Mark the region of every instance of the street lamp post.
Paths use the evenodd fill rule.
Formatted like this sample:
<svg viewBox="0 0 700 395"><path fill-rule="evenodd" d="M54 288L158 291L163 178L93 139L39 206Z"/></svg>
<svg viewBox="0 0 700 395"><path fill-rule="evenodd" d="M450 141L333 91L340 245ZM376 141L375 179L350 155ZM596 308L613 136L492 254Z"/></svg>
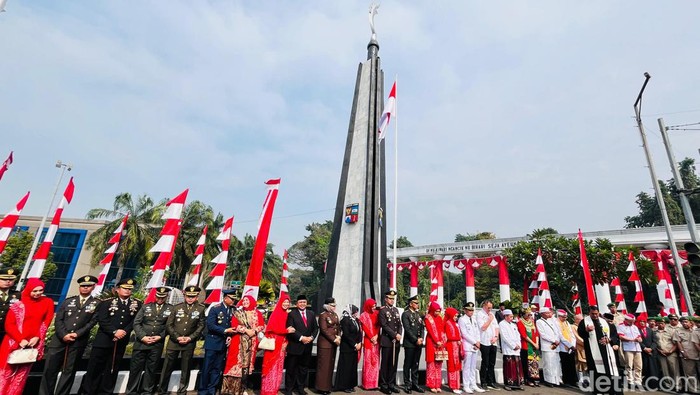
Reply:
<svg viewBox="0 0 700 395"><path fill-rule="evenodd" d="M50 214L52 210L55 198L66 170L67 171L72 171L72 165L64 163L58 159L55 166L61 169L61 171L52 196L47 212L43 217L37 230L26 262L24 266L18 283L17 288L21 289L28 273L33 256L38 244L39 239L47 218Z"/></svg>

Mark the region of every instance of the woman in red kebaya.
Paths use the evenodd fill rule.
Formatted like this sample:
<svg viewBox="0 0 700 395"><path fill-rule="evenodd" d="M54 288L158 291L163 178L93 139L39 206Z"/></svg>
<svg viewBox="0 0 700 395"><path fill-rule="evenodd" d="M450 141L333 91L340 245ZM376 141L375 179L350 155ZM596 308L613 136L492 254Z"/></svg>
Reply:
<svg viewBox="0 0 700 395"><path fill-rule="evenodd" d="M293 327L286 327L286 323L290 304L290 296L284 295L279 300L274 310L270 316L265 332L266 337L275 339L275 350L266 350L263 357L261 391L259 395L276 395L283 380L283 372L287 341L286 335L295 331Z"/></svg>
<svg viewBox="0 0 700 395"><path fill-rule="evenodd" d="M446 339L443 319L440 314L442 310L439 304L432 302L424 319L427 334L426 339L426 386L434 393L441 392L441 382L442 360L435 360L435 352L441 350L445 350Z"/></svg>
<svg viewBox="0 0 700 395"><path fill-rule="evenodd" d="M362 386L364 390L374 390L378 388L379 370L380 366L379 364L380 348L378 340L379 329L378 316L378 312L376 309L376 301L372 299L367 299L364 304L363 308L363 312L360 316L360 321L362 328L364 340L363 341L363 358L362 381Z"/></svg>
<svg viewBox="0 0 700 395"><path fill-rule="evenodd" d="M447 371L448 373L448 384L455 394L461 394L462 390L460 388L460 377L462 365L461 348L461 335L456 320L459 311L449 306L445 311L445 332L447 341L446 346L448 353Z"/></svg>
<svg viewBox="0 0 700 395"><path fill-rule="evenodd" d="M54 312L54 303L50 298L43 296L45 285L40 279L31 278L27 283L21 295L21 300L10 307L5 323L6 335L0 347L0 395L17 395L22 394L29 373L33 363L20 364L14 365L7 364L8 356L12 351L22 348L32 347L38 349L38 359L43 359L46 334L46 332L53 318Z"/></svg>

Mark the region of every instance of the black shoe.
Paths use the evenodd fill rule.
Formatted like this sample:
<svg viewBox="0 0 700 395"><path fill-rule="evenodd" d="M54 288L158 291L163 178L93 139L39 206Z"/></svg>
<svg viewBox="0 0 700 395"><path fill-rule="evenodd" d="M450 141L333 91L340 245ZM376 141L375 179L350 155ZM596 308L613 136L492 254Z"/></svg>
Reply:
<svg viewBox="0 0 700 395"><path fill-rule="evenodd" d="M389 394L393 393L392 392L389 388L380 388L380 392L381 392L388 395Z"/></svg>
<svg viewBox="0 0 700 395"><path fill-rule="evenodd" d="M400 390L397 387L393 386L391 387L390 388L390 392L398 394L399 392L400 394Z"/></svg>
<svg viewBox="0 0 700 395"><path fill-rule="evenodd" d="M411 394L412 392L411 387L409 386L405 386L403 389L403 391L407 394Z"/></svg>
<svg viewBox="0 0 700 395"><path fill-rule="evenodd" d="M416 391L418 393L423 393L425 392L422 388L417 385L413 385L412 388L412 390Z"/></svg>

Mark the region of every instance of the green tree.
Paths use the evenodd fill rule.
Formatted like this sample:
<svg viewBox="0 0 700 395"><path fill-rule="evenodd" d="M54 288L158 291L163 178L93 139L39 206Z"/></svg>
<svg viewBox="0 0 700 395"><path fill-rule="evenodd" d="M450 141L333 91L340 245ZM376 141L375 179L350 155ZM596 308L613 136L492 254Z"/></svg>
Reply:
<svg viewBox="0 0 700 395"><path fill-rule="evenodd" d="M306 230L310 233L303 240L296 243L291 246L288 251L289 263L295 266L297 270L293 270L290 276L290 281L293 280L290 291L294 294L305 293L310 300L314 300L313 295L317 294L324 277L324 267L327 260L329 247L333 226L333 222L329 220L322 223L312 223L306 226Z"/></svg>
<svg viewBox="0 0 700 395"><path fill-rule="evenodd" d="M0 256L0 267L10 267L15 269L18 275L23 269L25 264L33 243L34 237L29 231L18 230L8 238L7 243L3 252ZM53 253L50 253L48 258L45 264L41 279L46 282L56 273L57 267L53 260Z"/></svg>
<svg viewBox="0 0 700 395"><path fill-rule="evenodd" d="M474 234L469 233L462 235L464 234L455 234L455 242L460 242L475 241L480 240L495 239L496 235L491 232L478 232Z"/></svg>

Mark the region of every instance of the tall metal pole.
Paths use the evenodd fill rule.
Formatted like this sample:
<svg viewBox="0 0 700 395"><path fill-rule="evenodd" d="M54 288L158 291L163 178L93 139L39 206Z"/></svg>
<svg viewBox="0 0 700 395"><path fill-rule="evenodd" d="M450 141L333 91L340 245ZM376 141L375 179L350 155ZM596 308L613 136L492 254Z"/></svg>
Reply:
<svg viewBox="0 0 700 395"><path fill-rule="evenodd" d="M659 127L665 147L667 155L671 168L675 183L679 191L681 205L688 227L691 239L695 243L699 243L700 238L698 235L697 227L695 221L689 202L682 177L681 177L668 135L668 129L665 125L663 118L658 118Z"/></svg>
<svg viewBox="0 0 700 395"><path fill-rule="evenodd" d="M37 230L26 262L24 266L18 283L16 288L21 289L26 278L35 251L38 245L39 239L47 218L50 214L52 210L55 198L66 170L71 171L72 169L72 165L61 162L63 161L58 160L55 166L62 169L55 187L47 212L43 217Z"/></svg>
<svg viewBox="0 0 700 395"><path fill-rule="evenodd" d="M672 252L681 290L688 305L690 315L694 315L694 311L692 305L691 300L682 267L680 262L680 258L670 225L666 207L659 185L655 169L648 146L645 132L641 117L641 106L642 96L650 78L649 74L644 72L645 81L634 104L635 114L637 125L639 129L642 142L657 200L661 212L662 218L667 235L670 247Z"/></svg>

